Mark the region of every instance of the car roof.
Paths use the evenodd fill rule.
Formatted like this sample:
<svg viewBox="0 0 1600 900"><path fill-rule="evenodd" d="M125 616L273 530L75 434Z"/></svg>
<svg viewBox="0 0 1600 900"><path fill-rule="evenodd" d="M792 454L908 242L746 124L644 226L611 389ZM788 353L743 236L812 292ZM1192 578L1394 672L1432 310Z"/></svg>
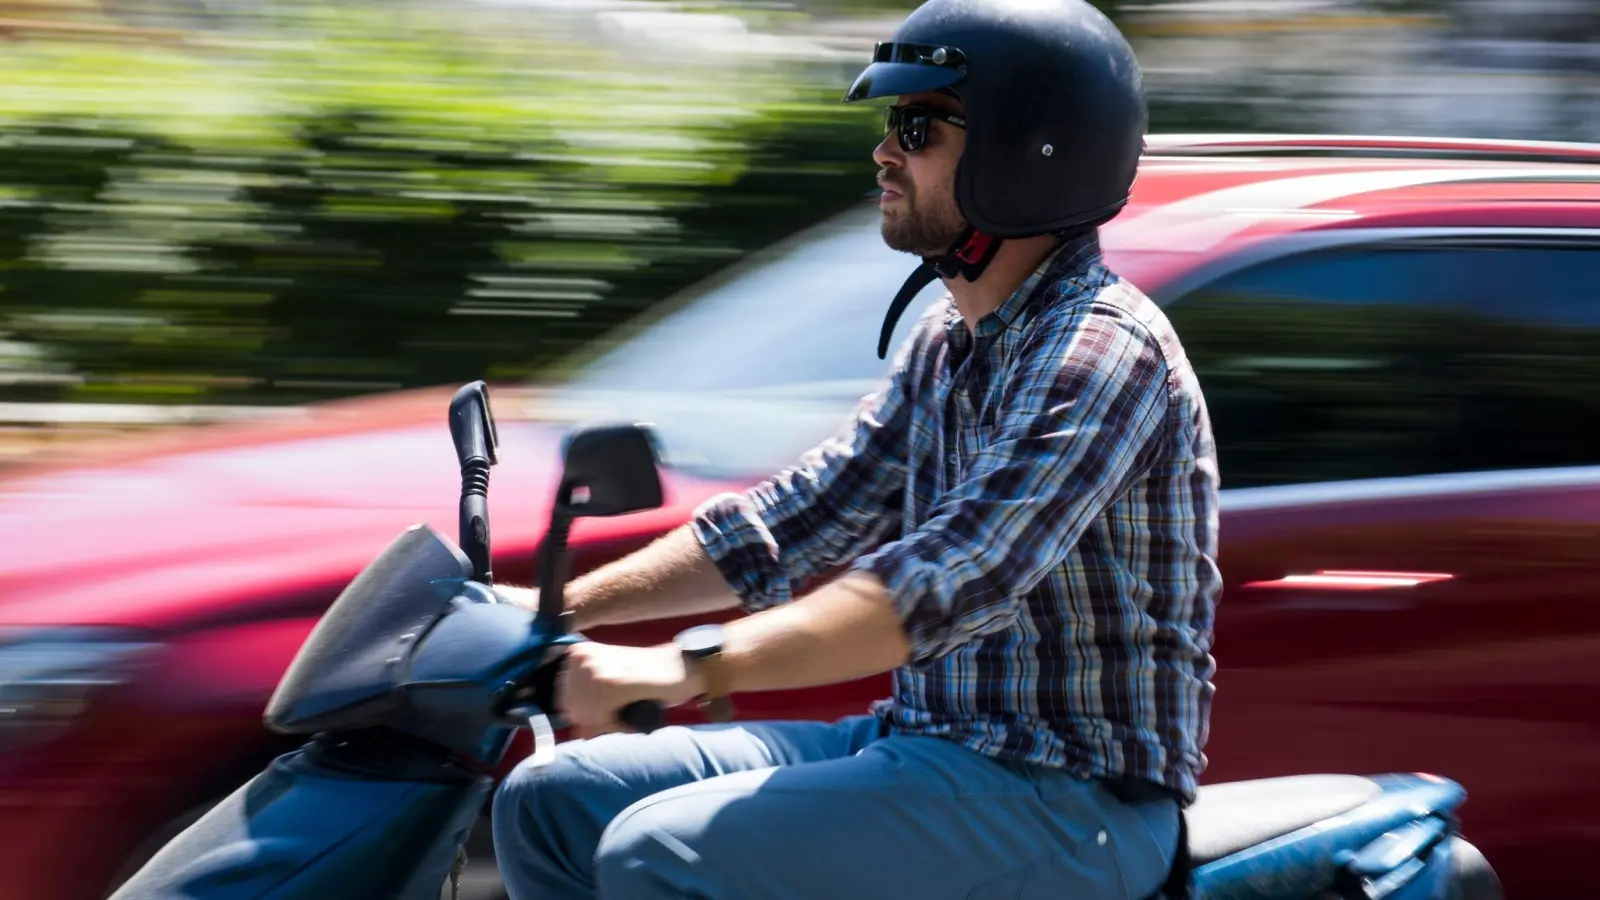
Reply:
<svg viewBox="0 0 1600 900"><path fill-rule="evenodd" d="M1101 230L1109 264L1158 298L1168 286L1221 257L1292 235L1343 229L1417 229L1600 228L1600 145L1569 142L1281 134L1231 135L1151 134L1130 201L1123 212Z"/></svg>

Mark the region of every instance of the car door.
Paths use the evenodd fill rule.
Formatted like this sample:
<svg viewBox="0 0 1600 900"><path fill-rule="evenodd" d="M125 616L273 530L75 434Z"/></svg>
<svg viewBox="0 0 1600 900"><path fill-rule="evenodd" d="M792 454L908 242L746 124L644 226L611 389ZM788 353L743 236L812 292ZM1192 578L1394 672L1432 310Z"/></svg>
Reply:
<svg viewBox="0 0 1600 900"><path fill-rule="evenodd" d="M1600 236L1573 231L1479 231L1324 233L1220 270L1164 304L1202 379L1217 438L1224 491L1220 559L1226 582L1214 647L1219 666L1206 781L1314 771L1430 771L1459 781L1470 791L1464 825L1496 866L1510 868L1509 895L1550 893L1600 847L1600 482Z"/></svg>

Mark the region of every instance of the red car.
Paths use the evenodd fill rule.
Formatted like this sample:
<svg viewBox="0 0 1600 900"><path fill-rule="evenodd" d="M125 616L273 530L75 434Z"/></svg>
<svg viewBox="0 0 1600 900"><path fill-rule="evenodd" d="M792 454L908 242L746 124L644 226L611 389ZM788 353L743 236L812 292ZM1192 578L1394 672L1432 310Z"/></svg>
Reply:
<svg viewBox="0 0 1600 900"><path fill-rule="evenodd" d="M1206 782L1309 772L1432 771L1460 781L1471 792L1462 823L1516 897L1563 894L1600 874L1600 386L1600 146L1313 137L1153 138L1131 207L1104 232L1108 261L1167 307L1199 370L1215 420L1224 483L1217 686ZM206 428L129 443L97 458L19 471L0 483L0 883L37 900L89 900L185 821L286 749L259 721L269 693L315 620L347 581L408 524L424 520L454 535L458 478L444 415L452 386L317 408L300 423ZM654 422L666 448L668 506L657 511L576 526L577 571L616 557L681 522L699 500L774 472L837 426L885 368L874 352L878 318L913 262L881 245L874 210L865 208L789 241L675 303L559 387L493 389L503 449L490 494L499 579L529 584L564 427L577 417L626 416ZM857 712L889 689L886 677L827 688L744 697L742 716L832 717ZM619 641L664 641L682 620L594 635Z"/></svg>

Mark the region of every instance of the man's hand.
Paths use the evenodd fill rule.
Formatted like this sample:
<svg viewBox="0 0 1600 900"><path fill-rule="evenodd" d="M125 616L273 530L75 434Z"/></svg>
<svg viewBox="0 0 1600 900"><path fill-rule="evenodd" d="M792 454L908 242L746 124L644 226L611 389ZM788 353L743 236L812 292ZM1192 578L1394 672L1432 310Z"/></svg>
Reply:
<svg viewBox="0 0 1600 900"><path fill-rule="evenodd" d="M642 648L583 642L570 646L557 678L555 698L556 708L574 728L577 737L588 737L626 729L617 719L620 710L638 700L656 700L669 707L684 703L703 693L704 687L685 664L680 650L674 644Z"/></svg>

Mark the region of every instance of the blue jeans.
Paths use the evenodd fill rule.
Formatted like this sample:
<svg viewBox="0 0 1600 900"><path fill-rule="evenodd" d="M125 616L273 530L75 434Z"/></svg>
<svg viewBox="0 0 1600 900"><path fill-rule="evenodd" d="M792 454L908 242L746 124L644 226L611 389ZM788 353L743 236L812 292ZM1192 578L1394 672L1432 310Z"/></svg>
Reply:
<svg viewBox="0 0 1600 900"><path fill-rule="evenodd" d="M493 830L498 863L512 900L699 898L710 900L841 900L895 898L929 900L1142 900L1160 888L1176 849L1179 810L1175 801L1123 804L1100 783L1058 772L999 763L942 738L881 733L876 718L861 716L826 722L757 722L662 729L650 735L612 734L560 746L556 760L542 769L524 762L502 783L493 803Z"/></svg>

